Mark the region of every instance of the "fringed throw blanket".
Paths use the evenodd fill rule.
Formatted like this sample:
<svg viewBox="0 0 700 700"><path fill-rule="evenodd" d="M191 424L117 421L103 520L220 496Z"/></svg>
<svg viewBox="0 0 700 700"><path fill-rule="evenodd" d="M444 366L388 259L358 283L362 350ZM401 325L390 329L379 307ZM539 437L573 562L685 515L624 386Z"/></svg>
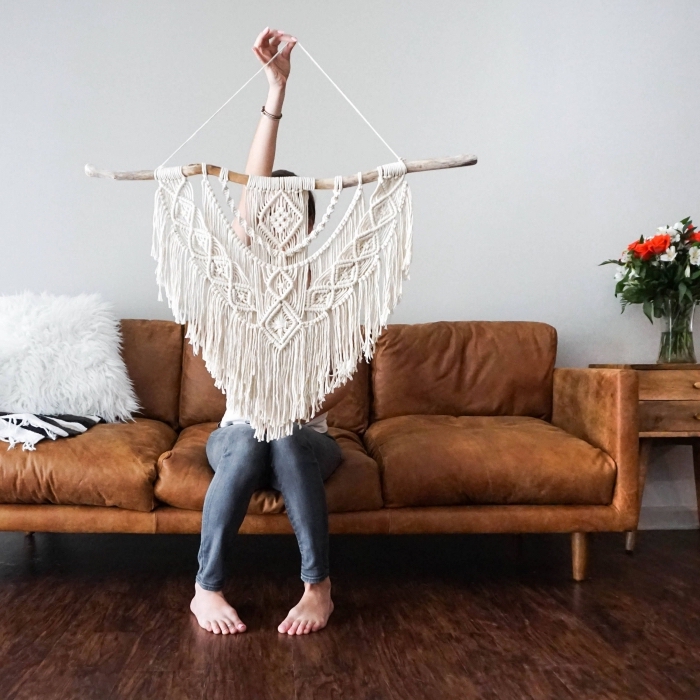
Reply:
<svg viewBox="0 0 700 700"><path fill-rule="evenodd" d="M47 415L42 415L27 413L12 413L0 412L0 440L8 442L8 450L13 448L16 444L21 443L23 450L35 450L38 442L46 438L54 439L82 434L102 420L99 416Z"/></svg>
<svg viewBox="0 0 700 700"><path fill-rule="evenodd" d="M291 434L295 420L308 420L316 414L325 396L344 384L353 374L361 358L371 359L376 340L401 296L402 280L407 278L411 255L412 210L403 161L379 167L376 187L366 204L361 179L349 206L334 231L313 255L308 246L325 228L342 192L342 178L337 178L329 207L315 229L308 231L308 192L314 188L314 179L299 177L273 178L250 176L246 189L246 216L241 216L229 191L228 172L223 168L218 179L223 201L252 241L250 246L241 243L203 167L201 206L194 202L193 188L179 167L157 168L152 256L157 260L157 282L165 291L177 322L187 324L187 335L196 354L200 349L207 368L237 414L248 417L258 440L272 440Z"/></svg>

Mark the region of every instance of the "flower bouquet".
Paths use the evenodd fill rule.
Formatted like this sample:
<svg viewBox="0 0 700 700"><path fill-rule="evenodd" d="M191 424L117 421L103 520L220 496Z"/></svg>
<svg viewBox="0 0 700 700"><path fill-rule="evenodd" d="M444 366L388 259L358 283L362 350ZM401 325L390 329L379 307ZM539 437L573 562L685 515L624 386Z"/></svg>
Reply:
<svg viewBox="0 0 700 700"><path fill-rule="evenodd" d="M644 313L653 324L654 318L664 318L665 326L662 335L658 363L696 363L691 325L696 303L700 297L700 234L689 217L670 227L661 227L651 236L643 236L630 244L619 259L611 259L600 264L617 264L615 296L621 298L622 312L630 304L642 304Z"/></svg>

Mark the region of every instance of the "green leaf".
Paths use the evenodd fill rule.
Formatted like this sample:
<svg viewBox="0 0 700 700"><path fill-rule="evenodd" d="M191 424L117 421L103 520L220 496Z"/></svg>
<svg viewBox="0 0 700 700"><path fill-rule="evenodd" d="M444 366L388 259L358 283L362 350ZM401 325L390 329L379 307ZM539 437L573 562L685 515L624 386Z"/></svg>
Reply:
<svg viewBox="0 0 700 700"><path fill-rule="evenodd" d="M653 315L652 317L653 309L653 302L646 300L643 304L643 312L653 325Z"/></svg>

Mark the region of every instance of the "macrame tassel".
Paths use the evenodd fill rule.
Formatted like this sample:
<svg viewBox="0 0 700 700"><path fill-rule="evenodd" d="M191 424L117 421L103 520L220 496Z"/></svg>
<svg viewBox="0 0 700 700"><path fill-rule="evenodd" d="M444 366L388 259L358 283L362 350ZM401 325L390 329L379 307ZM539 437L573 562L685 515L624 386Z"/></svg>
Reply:
<svg viewBox="0 0 700 700"><path fill-rule="evenodd" d="M308 192L314 187L312 178L250 178L246 190L247 220L242 217L231 196L226 172L223 168L219 179L226 204L252 241L250 247L243 244L232 229L230 218L224 213L206 175L202 178L202 206L195 205L192 187L179 168L158 168L152 249L159 291L164 290L176 322L188 324L186 334L196 354L199 350L217 388L225 392L228 408L249 419L258 440L278 439L292 433L295 421L312 419L326 396L352 377L361 358L371 360L376 342L401 295L402 281L408 277L412 246L412 210L405 165L401 161L378 168L378 183L366 206L361 181L342 219L327 240L312 256L307 253L309 245L325 228L342 192L342 178L336 178L333 197L317 228L308 231Z"/></svg>

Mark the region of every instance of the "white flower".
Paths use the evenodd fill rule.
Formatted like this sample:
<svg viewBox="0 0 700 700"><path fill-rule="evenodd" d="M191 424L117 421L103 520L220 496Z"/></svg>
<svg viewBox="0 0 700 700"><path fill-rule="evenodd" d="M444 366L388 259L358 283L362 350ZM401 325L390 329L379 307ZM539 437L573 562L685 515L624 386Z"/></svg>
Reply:
<svg viewBox="0 0 700 700"><path fill-rule="evenodd" d="M687 265L685 271L685 278L690 277L690 273L691 273L690 269L690 265Z"/></svg>
<svg viewBox="0 0 700 700"><path fill-rule="evenodd" d="M684 224L681 222L676 222L678 223L674 224L673 229L679 232L682 232L684 229Z"/></svg>
<svg viewBox="0 0 700 700"><path fill-rule="evenodd" d="M689 250L689 259L691 264L696 266L700 265L700 247L696 246L692 246Z"/></svg>
<svg viewBox="0 0 700 700"><path fill-rule="evenodd" d="M614 277L615 281L619 281L623 279L625 277L626 271L624 267L620 266L615 273Z"/></svg>
<svg viewBox="0 0 700 700"><path fill-rule="evenodd" d="M667 249L659 258L661 261L672 262L675 258L677 253L675 247L671 245Z"/></svg>
<svg viewBox="0 0 700 700"><path fill-rule="evenodd" d="M631 257L630 254L629 250L624 250L619 259L621 263L627 263L629 262Z"/></svg>
<svg viewBox="0 0 700 700"><path fill-rule="evenodd" d="M633 269L630 269L629 271L629 275L628 280L631 280L639 276L637 272Z"/></svg>

